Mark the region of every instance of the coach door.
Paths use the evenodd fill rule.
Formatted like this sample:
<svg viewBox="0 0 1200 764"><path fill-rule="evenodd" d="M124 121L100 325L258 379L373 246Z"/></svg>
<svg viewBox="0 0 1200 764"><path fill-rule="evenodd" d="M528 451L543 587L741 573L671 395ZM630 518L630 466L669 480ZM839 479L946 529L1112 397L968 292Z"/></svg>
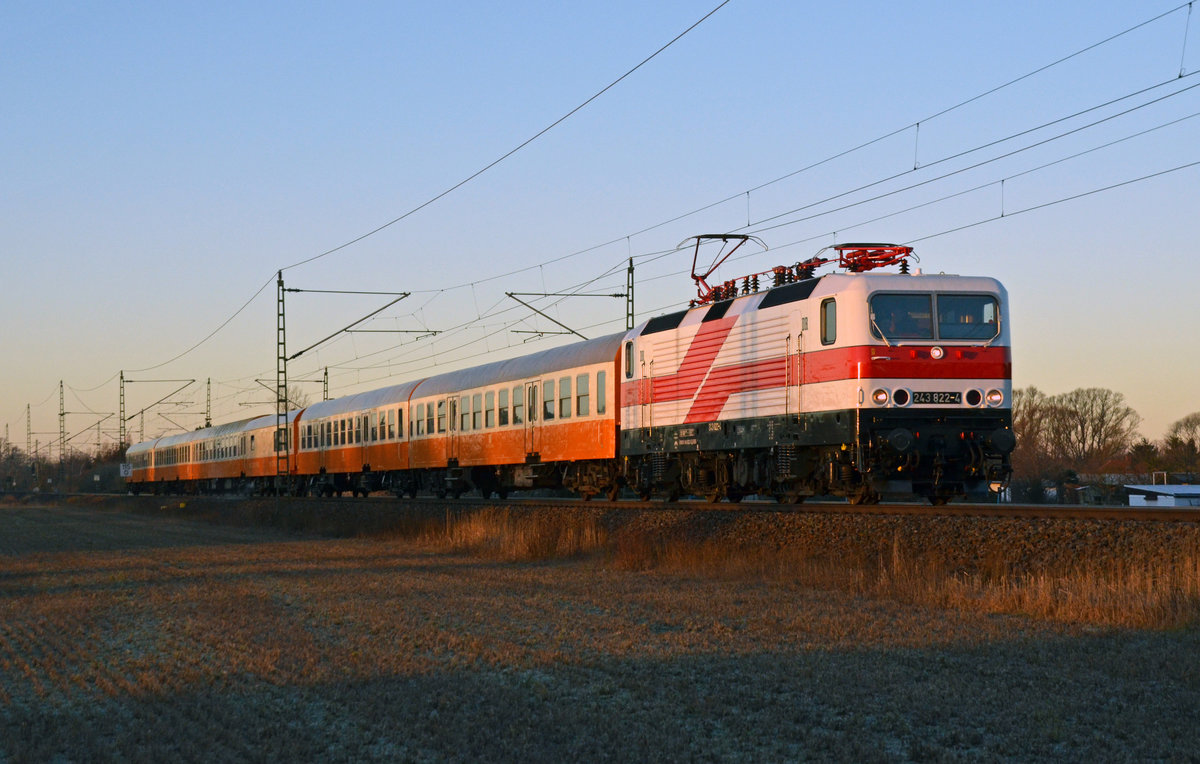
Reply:
<svg viewBox="0 0 1200 764"><path fill-rule="evenodd" d="M527 455L539 453L540 439L538 430L539 410L539 381L525 382L526 415L525 422L525 451Z"/></svg>
<svg viewBox="0 0 1200 764"><path fill-rule="evenodd" d="M449 420L445 435L446 451L446 460L457 460L458 456L458 450L459 418L458 399L452 396L445 399L445 410L447 411Z"/></svg>

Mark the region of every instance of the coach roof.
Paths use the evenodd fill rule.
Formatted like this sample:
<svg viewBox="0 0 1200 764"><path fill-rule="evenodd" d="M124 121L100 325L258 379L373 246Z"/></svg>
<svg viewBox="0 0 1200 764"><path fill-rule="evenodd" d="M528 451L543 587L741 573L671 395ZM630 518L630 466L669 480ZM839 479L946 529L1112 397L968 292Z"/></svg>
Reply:
<svg viewBox="0 0 1200 764"><path fill-rule="evenodd" d="M613 363L626 332L575 343L520 357L496 362L431 377L423 381L413 393L413 397L423 397L451 393L503 383L536 378L570 369L601 363Z"/></svg>

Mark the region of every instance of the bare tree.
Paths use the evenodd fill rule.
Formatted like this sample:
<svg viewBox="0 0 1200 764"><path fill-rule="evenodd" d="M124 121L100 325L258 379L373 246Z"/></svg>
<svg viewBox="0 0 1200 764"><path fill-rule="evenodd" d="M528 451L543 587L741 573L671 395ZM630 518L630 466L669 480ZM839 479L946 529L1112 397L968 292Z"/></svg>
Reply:
<svg viewBox="0 0 1200 764"><path fill-rule="evenodd" d="M1163 467L1170 470L1195 473L1200 471L1200 412L1194 412L1173 423L1169 429L1160 446Z"/></svg>
<svg viewBox="0 0 1200 764"><path fill-rule="evenodd" d="M1051 404L1051 399L1035 387L1031 387L1014 390L1012 407L1013 429L1017 444L1012 457L1012 463L1015 477L1019 479L1028 479L1039 478L1049 467L1048 461L1046 425Z"/></svg>
<svg viewBox="0 0 1200 764"><path fill-rule="evenodd" d="M289 385L287 391L287 397L289 408L296 409L300 409L307 408L311 401L309 394L304 392L298 385Z"/></svg>
<svg viewBox="0 0 1200 764"><path fill-rule="evenodd" d="M1127 405L1121 393L1102 388L1081 388L1051 398L1045 423L1048 452L1051 456L1060 458L1067 466L1078 471L1095 473L1103 471L1108 464L1126 455L1134 442L1141 419L1137 412Z"/></svg>

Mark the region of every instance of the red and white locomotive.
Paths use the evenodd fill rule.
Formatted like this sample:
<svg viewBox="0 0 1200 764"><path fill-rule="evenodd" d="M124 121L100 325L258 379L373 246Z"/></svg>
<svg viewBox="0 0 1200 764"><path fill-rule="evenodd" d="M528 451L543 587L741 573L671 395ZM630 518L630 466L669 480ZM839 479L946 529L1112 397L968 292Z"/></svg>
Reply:
<svg viewBox="0 0 1200 764"><path fill-rule="evenodd" d="M131 490L391 491L456 496L476 488L485 495L535 487L566 487L588 498L600 494L615 498L625 486L641 497L695 495L714 501L758 494L793 503L815 495L843 496L856 503L875 502L884 494L916 494L936 503L1006 484L1011 471L1011 353L1006 290L994 278L907 273L908 248L892 245L836 246L843 272L814 276L821 258L767 272L773 286L757 291L755 276L706 291L692 308L652 318L630 331L316 404L289 414L289 475L278 475L274 415L139 443L129 448ZM872 272L885 264L900 264L900 273Z"/></svg>

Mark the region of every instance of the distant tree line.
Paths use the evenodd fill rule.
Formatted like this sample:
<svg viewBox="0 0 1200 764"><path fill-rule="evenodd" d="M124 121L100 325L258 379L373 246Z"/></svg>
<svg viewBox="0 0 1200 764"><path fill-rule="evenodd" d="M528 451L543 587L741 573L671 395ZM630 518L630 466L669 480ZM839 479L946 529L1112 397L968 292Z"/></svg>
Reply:
<svg viewBox="0 0 1200 764"><path fill-rule="evenodd" d="M125 490L124 481L120 476L120 465L123 460L124 450L118 443L105 446L96 454L69 452L61 459L40 454L31 455L0 437L0 492L24 492L33 491L61 493L100 492L119 492Z"/></svg>
<svg viewBox="0 0 1200 764"><path fill-rule="evenodd" d="M1173 423L1162 440L1152 441L1138 434L1141 418L1120 393L1102 388L1082 388L1056 395L1047 395L1035 387L1015 389L1013 399L1013 429L1018 441L1013 456L1013 494L1016 501L1045 501L1047 487L1054 487L1060 499L1066 488L1081 483L1081 476L1121 475L1123 480L1149 483L1154 472L1166 472L1175 480L1193 481L1200 473L1200 412L1192 413Z"/></svg>

